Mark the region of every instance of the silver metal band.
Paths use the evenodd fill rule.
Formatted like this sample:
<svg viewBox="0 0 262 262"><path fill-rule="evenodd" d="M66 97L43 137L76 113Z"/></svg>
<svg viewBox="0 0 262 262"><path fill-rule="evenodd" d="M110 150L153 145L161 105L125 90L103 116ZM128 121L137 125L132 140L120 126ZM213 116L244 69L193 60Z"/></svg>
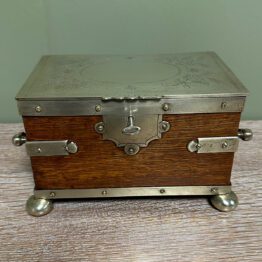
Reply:
<svg viewBox="0 0 262 262"><path fill-rule="evenodd" d="M27 154L30 156L48 156L65 155L69 155L69 152L66 150L67 140L61 140L59 141L28 141L25 143Z"/></svg>
<svg viewBox="0 0 262 262"><path fill-rule="evenodd" d="M232 136L230 137L212 137L198 138L194 140L190 141L187 147L190 152L205 153L215 153L236 152L238 148L240 138L237 136Z"/></svg>
<svg viewBox="0 0 262 262"><path fill-rule="evenodd" d="M17 101L20 114L23 116L70 116L93 115L130 115L130 111L133 111L133 115L162 114L179 114L202 113L212 113L235 112L242 112L245 101L245 96L238 96L236 97L209 97L169 98L171 99L166 98L157 100L129 100L117 101L113 100L107 101L99 99L48 100L19 100Z"/></svg>
<svg viewBox="0 0 262 262"><path fill-rule="evenodd" d="M210 195L225 194L231 192L231 186L217 186L180 186L146 187L140 187L118 188L110 188L88 189L69 189L39 190L35 190L34 193L35 197L49 199L54 199L77 198L86 198L123 197L129 197L152 196L175 196L198 195Z"/></svg>

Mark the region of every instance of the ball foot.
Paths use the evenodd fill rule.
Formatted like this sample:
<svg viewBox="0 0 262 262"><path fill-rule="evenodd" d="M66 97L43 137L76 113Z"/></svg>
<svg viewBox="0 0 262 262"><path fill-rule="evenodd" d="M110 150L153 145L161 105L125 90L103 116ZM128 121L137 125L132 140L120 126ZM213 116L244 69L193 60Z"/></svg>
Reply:
<svg viewBox="0 0 262 262"><path fill-rule="evenodd" d="M225 212L233 211L238 205L238 199L236 194L232 191L230 193L224 194L220 194L212 196L211 199L210 199L213 206L220 211Z"/></svg>
<svg viewBox="0 0 262 262"><path fill-rule="evenodd" d="M45 215L52 211L53 207L53 205L52 200L48 199L40 198L38 198L33 195L31 196L30 196L26 203L26 210L28 214L37 217L43 216Z"/></svg>

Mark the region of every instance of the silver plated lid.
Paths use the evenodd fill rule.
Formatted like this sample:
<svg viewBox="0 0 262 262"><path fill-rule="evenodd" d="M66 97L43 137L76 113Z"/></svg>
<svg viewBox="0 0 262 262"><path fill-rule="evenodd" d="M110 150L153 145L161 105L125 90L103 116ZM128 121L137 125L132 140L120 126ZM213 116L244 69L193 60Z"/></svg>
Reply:
<svg viewBox="0 0 262 262"><path fill-rule="evenodd" d="M247 96L248 92L247 90L230 70L214 52L199 52L194 53L134 56L85 55L51 55L42 57L38 64L16 97L19 100L56 100L87 99L97 98L105 100L144 99L211 97Z"/></svg>

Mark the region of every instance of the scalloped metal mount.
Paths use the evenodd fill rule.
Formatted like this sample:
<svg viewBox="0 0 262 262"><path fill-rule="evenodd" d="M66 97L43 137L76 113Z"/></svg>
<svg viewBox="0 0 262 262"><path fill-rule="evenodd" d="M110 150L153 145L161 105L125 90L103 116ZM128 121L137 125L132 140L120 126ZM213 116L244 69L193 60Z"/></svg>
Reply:
<svg viewBox="0 0 262 262"><path fill-rule="evenodd" d="M128 155L134 155L138 153L141 147L147 147L152 140L161 139L163 132L167 132L170 128L170 124L166 121L162 121L162 115L130 115L129 116L123 115L103 115L103 122L100 122L95 125L96 132L103 135L103 140L110 140L115 143L117 147L124 147L124 152ZM131 131L133 126L136 132L125 132L128 127ZM130 118L133 120L130 123Z"/></svg>

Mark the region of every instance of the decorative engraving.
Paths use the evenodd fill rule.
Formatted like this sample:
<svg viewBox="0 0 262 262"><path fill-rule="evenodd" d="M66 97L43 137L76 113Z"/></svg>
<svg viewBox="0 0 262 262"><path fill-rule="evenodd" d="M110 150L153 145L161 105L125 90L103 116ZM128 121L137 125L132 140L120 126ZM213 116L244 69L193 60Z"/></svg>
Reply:
<svg viewBox="0 0 262 262"><path fill-rule="evenodd" d="M217 90L218 86L222 87L229 84L233 85L222 71L218 70L218 66L213 57L211 56L207 56L206 53L200 53L197 55L188 54L184 54L173 56L165 56L167 57L160 56L157 59L157 61L175 66L179 68L179 74L175 75L173 78L162 81L161 85L164 87L172 86L178 89L198 88L199 89L210 93L210 89Z"/></svg>
<svg viewBox="0 0 262 262"><path fill-rule="evenodd" d="M19 93L18 97L43 98L70 98L77 97L111 99L142 99L157 98L187 95L193 96L219 94L238 94L246 91L238 80L232 73L214 53L207 52L203 53L193 53L170 55L136 56L88 56L78 55L72 56L48 56L42 59L42 60L26 84L24 89Z"/></svg>

